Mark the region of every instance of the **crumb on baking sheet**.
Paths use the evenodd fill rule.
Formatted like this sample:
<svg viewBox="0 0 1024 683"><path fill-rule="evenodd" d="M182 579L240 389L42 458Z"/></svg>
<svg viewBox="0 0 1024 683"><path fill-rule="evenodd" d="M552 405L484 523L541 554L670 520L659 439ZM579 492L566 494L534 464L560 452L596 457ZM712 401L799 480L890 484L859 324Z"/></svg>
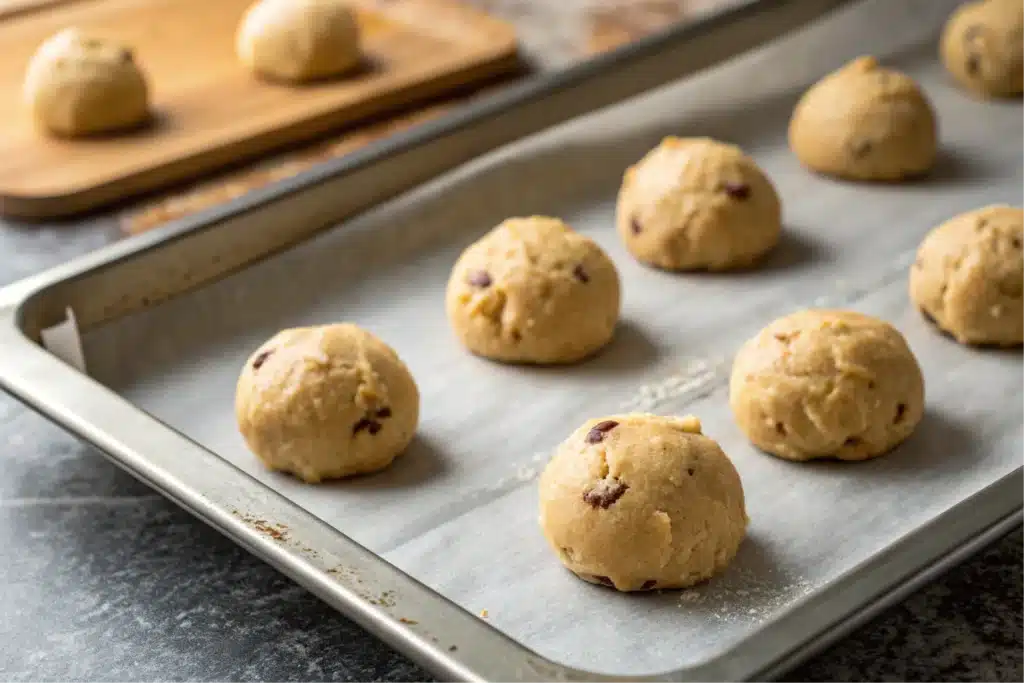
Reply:
<svg viewBox="0 0 1024 683"><path fill-rule="evenodd" d="M269 522L263 519L233 509L231 513L242 519L242 521L251 526L256 530L266 535L275 540L282 541L286 540L288 535L288 527L284 524ZM307 548L307 552L315 552Z"/></svg>
<svg viewBox="0 0 1024 683"><path fill-rule="evenodd" d="M480 612L480 616L485 619L489 617L489 611L486 609L482 609Z"/></svg>
<svg viewBox="0 0 1024 683"><path fill-rule="evenodd" d="M403 617L399 618L399 620L401 623L409 625L414 625L418 624L418 621L410 619Z"/></svg>
<svg viewBox="0 0 1024 683"><path fill-rule="evenodd" d="M394 607L397 603L395 596L394 591L383 591L378 597L366 596L366 599L372 604L382 607Z"/></svg>
<svg viewBox="0 0 1024 683"><path fill-rule="evenodd" d="M348 580L357 584L364 584L363 579L352 569L343 565L339 565L327 570L328 574L336 576L343 576Z"/></svg>

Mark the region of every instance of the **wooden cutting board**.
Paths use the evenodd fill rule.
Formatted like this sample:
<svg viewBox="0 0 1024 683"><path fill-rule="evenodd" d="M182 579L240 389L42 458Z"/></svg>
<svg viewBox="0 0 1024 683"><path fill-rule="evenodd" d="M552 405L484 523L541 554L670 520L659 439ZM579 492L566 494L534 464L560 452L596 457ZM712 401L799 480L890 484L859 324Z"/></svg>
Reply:
<svg viewBox="0 0 1024 683"><path fill-rule="evenodd" d="M234 53L234 34L240 18L252 0L81 0L16 12L0 20L0 102L10 103L0 108L0 213L26 218L46 218L70 215L188 178L402 107L516 68L517 42L511 26L453 0L354 0L363 32L368 68L350 78L299 87L261 83L239 64ZM76 26L126 42L149 77L156 115L154 125L127 135L81 140L55 140L37 132L21 106L21 84L27 60L42 40L66 26Z"/></svg>

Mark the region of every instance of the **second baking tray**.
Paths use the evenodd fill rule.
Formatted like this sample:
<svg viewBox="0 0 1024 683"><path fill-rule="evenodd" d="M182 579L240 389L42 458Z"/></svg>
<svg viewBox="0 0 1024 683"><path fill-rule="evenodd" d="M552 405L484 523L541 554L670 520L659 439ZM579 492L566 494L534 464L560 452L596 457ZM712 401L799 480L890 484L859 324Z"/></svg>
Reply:
<svg viewBox="0 0 1024 683"><path fill-rule="evenodd" d="M949 84L935 58L935 35L954 2L867 0L773 45L691 78L516 142L214 284L210 279L315 227L361 191L371 192L388 177L382 164L325 194L332 178L309 176L297 190L216 216L177 239L78 264L72 277L42 276L3 293L17 310L19 328L33 334L71 308L82 322L89 380L0 331L10 350L0 374L5 386L112 454L117 461L259 553L444 677L492 680L661 676L698 680L764 677L868 615L878 605L1018 522L1021 505L1021 353L966 349L940 335L911 308L906 295L907 268L926 230L954 214L993 202L1021 203L1021 102L978 102ZM626 596L573 579L546 548L537 526L536 477L554 446L587 417L628 410L697 415L738 466L747 493L751 530L731 568L718 579L686 591ZM770 319L804 306L850 307L888 319L903 331L926 372L927 414L912 439L885 458L863 463L791 464L755 451L734 425L727 405L726 384L732 352ZM234 382L248 352L280 328L341 320L356 321L392 343L410 366L422 390L422 424L409 450L383 474L313 487L264 470L244 447L232 418ZM464 353L448 330L442 299L448 272L459 251L508 215L557 214L602 244L620 268L624 287L623 319L613 344L595 359L570 368L526 368L492 364ZM614 198L624 169L666 134L706 135L738 143L754 155L778 186L785 213L785 238L761 268L739 274L670 274L641 267L622 249L613 227ZM850 184L816 178L800 168L785 146L786 121L797 97L821 74L865 52L918 77L937 107L942 133L942 159L929 179L898 185ZM512 107L497 116L507 126L523 125L524 110Z"/></svg>

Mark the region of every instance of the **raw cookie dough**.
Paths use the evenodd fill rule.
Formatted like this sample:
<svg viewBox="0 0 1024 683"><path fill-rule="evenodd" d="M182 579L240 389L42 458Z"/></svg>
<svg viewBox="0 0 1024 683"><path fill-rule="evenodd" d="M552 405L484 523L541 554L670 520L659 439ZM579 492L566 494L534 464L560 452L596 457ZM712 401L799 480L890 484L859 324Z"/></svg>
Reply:
<svg viewBox="0 0 1024 683"><path fill-rule="evenodd" d="M804 94L796 106L789 124L789 144L798 159L807 167L820 173L856 180L895 181L923 174L932 167L937 154L937 123L931 104L915 81L903 73L880 66L872 56L857 58L819 81Z"/></svg>
<svg viewBox="0 0 1024 683"><path fill-rule="evenodd" d="M533 216L506 220L464 251L455 264L447 286L446 305L449 320L456 335L465 347L475 354L504 362L544 364L569 363L590 355L611 341L620 311L620 281L614 264L596 243L571 229L563 221L553 218Z"/></svg>
<svg viewBox="0 0 1024 683"><path fill-rule="evenodd" d="M236 35L236 52L241 62L259 76L272 81L298 83L338 76L353 69L361 63L359 28L353 11L345 0L259 0L247 10Z"/></svg>
<svg viewBox="0 0 1024 683"><path fill-rule="evenodd" d="M57 136L75 137L99 134L133 128L148 120L150 115L146 80L129 49L113 41L87 35L74 28L67 28L44 41L30 59L23 84L23 97L37 126Z"/></svg>
<svg viewBox="0 0 1024 683"><path fill-rule="evenodd" d="M1020 95L1024 89L1024 2L1020 0L984 0L963 5L952 14L945 27L941 40L940 53L946 68L956 81L973 92L990 97L1006 97Z"/></svg>
<svg viewBox="0 0 1024 683"><path fill-rule="evenodd" d="M236 416L241 433L252 452L270 469L290 472L309 483L379 470L389 465L411 442L418 424L419 396L413 377L393 349L372 334L350 323L283 330L263 344L248 360L238 380L236 392Z"/></svg>
<svg viewBox="0 0 1024 683"><path fill-rule="evenodd" d="M783 458L798 461L832 457L844 460L866 460L886 453L909 436L923 416L924 382L918 363L901 334L888 323L860 313L837 310L804 310L775 320L742 346L734 360L730 384L730 404L738 425L757 448Z"/></svg>
<svg viewBox="0 0 1024 683"><path fill-rule="evenodd" d="M1024 257L1021 252L1024 239L1024 211L1015 207L995 205L961 214L935 228L923 240L910 273L910 297L919 309L942 329L964 344L1020 345L1024 340Z"/></svg>
<svg viewBox="0 0 1024 683"><path fill-rule="evenodd" d="M716 442L701 434L701 424L696 418L633 414L612 416L588 421L560 445L540 478L540 522L544 535L564 565L583 580L613 587L621 591L681 588L703 581L724 570L735 555L748 525L742 485L735 467Z"/></svg>
<svg viewBox="0 0 1024 683"><path fill-rule="evenodd" d="M779 198L771 182L752 160L737 147L706 138L667 137L641 160L626 171L618 197L617 212L617 230L630 252L641 262L668 270L723 270L748 267L777 244L781 230L781 210Z"/></svg>

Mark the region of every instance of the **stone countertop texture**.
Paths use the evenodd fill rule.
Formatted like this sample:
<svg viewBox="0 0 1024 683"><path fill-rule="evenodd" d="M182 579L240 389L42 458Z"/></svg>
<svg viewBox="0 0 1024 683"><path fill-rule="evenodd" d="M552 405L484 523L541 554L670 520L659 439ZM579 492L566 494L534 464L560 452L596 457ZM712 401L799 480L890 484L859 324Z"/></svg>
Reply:
<svg viewBox="0 0 1024 683"><path fill-rule="evenodd" d="M0 493L0 681L95 680L424 680L427 674L283 576L116 468L91 447L85 446L7 396L0 394L0 447L4 459ZM1022 534L1018 530L789 674L788 680L919 680L1022 681ZM125 227L134 233L291 173L319 159L344 153L368 136L359 133L323 143L297 160L295 154L209 184L200 193L171 195L69 225L21 225L0 221L0 286L117 239ZM613 47L675 19L701 12L720 0L668 0L594 3L574 0L476 0L479 5L514 20L522 30L530 53L552 66L581 54Z"/></svg>

